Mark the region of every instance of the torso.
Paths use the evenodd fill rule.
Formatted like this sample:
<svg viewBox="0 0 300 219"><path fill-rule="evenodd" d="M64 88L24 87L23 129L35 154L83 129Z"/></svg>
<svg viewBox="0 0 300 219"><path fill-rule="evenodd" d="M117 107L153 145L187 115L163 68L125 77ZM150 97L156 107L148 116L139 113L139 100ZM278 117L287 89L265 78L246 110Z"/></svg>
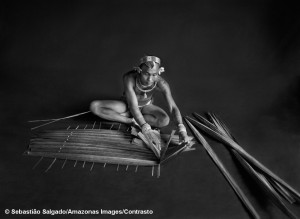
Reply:
<svg viewBox="0 0 300 219"><path fill-rule="evenodd" d="M129 77L128 80L130 79L134 81L133 86L133 88L135 92L138 102L139 107L140 106L143 106L150 102L152 99L153 101L153 94L157 91L159 90L158 86L157 86L150 91L148 92L139 91L141 90L136 86L136 80L138 76L138 73L135 71L131 71L129 72L124 74L123 78L128 77ZM157 84L158 85L161 78L159 78ZM146 94L147 97L145 97L145 92ZM123 91L123 95L125 95L124 93Z"/></svg>

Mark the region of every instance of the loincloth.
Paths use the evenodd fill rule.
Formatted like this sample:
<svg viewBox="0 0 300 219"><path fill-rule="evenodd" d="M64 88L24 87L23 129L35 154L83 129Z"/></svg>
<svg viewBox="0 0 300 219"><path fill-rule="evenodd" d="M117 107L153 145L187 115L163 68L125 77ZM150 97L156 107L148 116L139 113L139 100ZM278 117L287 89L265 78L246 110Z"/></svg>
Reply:
<svg viewBox="0 0 300 219"><path fill-rule="evenodd" d="M141 112L143 108L144 107L153 103L153 98L150 99L146 102L144 102L138 101L138 107ZM125 96L121 96L120 100L124 102L126 105L127 109L129 109L129 106Z"/></svg>

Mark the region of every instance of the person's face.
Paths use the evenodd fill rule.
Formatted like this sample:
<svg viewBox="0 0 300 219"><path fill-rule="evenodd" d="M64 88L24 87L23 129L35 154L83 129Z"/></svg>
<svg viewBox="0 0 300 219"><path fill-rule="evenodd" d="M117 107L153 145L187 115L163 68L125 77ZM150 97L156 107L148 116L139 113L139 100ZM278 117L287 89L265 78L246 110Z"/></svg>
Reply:
<svg viewBox="0 0 300 219"><path fill-rule="evenodd" d="M159 75L158 71L159 67L158 65L155 65L154 68L151 69L146 66L143 66L142 71L140 74L140 80L143 85L148 86L152 85L156 80L157 82L157 79Z"/></svg>

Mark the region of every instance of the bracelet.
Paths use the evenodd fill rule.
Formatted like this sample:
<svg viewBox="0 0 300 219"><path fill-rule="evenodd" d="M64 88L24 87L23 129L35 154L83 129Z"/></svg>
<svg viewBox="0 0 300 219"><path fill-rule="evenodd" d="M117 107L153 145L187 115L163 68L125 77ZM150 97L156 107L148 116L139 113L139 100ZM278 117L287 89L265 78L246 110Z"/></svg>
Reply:
<svg viewBox="0 0 300 219"><path fill-rule="evenodd" d="M141 128L142 128L142 133L146 132L150 130L151 130L151 126L147 123L144 123Z"/></svg>
<svg viewBox="0 0 300 219"><path fill-rule="evenodd" d="M187 131L184 125L182 124L178 124L179 133L180 132L187 132Z"/></svg>

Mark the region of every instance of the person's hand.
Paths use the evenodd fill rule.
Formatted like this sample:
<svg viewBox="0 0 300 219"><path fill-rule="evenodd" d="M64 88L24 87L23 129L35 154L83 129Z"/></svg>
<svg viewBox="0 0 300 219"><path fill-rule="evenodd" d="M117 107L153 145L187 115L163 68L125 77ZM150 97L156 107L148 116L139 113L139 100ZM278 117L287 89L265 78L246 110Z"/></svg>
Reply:
<svg viewBox="0 0 300 219"><path fill-rule="evenodd" d="M161 148L161 143L159 138L155 132L154 130L150 130L148 131L144 133L143 133L146 138L150 144L153 144L160 152Z"/></svg>
<svg viewBox="0 0 300 219"><path fill-rule="evenodd" d="M189 145L190 143L190 138L188 137L187 132L179 132L179 144L183 144L181 143Z"/></svg>
<svg viewBox="0 0 300 219"><path fill-rule="evenodd" d="M161 144L159 136L154 130L152 130L150 125L146 123L142 126L142 132L146 138L149 143L154 145L158 150L161 150Z"/></svg>
<svg viewBox="0 0 300 219"><path fill-rule="evenodd" d="M184 125L183 124L179 124L178 126L179 136L179 144L186 144L188 146L190 143L190 138L188 137L186 129Z"/></svg>

